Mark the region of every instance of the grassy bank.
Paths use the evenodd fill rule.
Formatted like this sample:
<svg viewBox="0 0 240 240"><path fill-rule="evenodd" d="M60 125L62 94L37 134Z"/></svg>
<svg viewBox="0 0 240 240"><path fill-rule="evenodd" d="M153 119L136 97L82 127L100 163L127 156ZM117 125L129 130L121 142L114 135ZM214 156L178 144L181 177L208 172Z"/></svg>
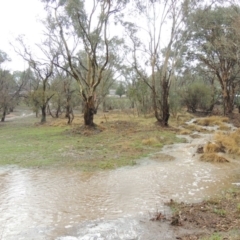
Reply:
<svg viewBox="0 0 240 240"><path fill-rule="evenodd" d="M142 118L122 113L109 113L96 115L95 120L97 127L96 131L89 131L79 127L83 124L81 115L75 117L73 125L69 126L66 123L66 119L47 119L47 123L43 125L38 124L40 119L31 116L19 118L13 118L20 113L18 112L12 114L12 118L4 123L0 123L0 139L1 143L0 148L0 165L14 164L23 167L40 167L51 166L72 167L79 168L83 170L110 169L135 164L137 159L146 156L150 153L157 152L166 144L169 144L182 141L176 137L173 131L166 129L162 129L154 124L155 118Z"/></svg>

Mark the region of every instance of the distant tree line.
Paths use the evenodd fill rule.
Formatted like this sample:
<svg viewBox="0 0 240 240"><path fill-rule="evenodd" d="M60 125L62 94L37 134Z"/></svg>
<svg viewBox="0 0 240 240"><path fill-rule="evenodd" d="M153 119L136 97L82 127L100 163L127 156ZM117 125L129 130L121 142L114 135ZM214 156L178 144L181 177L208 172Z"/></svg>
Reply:
<svg viewBox="0 0 240 240"><path fill-rule="evenodd" d="M0 52L0 107L3 122L7 113L13 109L18 102L20 97L30 106L37 115L41 112L41 122L45 123L47 113L56 118L63 114L70 124L74 118L73 109L78 106L82 106L84 125L89 126L94 126L94 116L102 104L103 110L107 110L110 100L108 96L109 89L114 88L120 98L124 95L128 100L126 107L137 109L138 114L146 114L152 112L160 125L167 126L170 115L175 116L184 106L189 111L194 113L198 111L211 113L217 104L224 115L231 114L234 109L234 105L239 103L240 81L240 8L238 2L230 1L223 5L221 0L204 2L196 0L133 1L119 0L90 1L78 0L71 1L63 0L42 0L48 15L43 21L45 28L45 41L38 46L45 58L33 55L23 38L19 37L13 46L16 52L28 63L29 67L26 71L10 73L2 67L2 63L9 60L5 52ZM112 31L114 23L117 28L121 29L124 35L114 35ZM135 19L142 19L141 23Z"/></svg>

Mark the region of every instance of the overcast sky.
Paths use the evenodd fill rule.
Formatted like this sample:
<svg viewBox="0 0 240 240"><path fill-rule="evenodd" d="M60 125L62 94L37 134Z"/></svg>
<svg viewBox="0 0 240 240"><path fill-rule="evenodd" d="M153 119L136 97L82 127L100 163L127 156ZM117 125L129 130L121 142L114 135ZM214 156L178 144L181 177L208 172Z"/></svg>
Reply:
<svg viewBox="0 0 240 240"><path fill-rule="evenodd" d="M40 0L0 0L0 28L1 32L0 39L0 50L6 52L11 59L11 62L4 67L12 71L16 70L20 70L22 71L28 67L27 63L19 56L15 53L12 47L9 43L10 41L13 45L16 38L20 35L25 35L24 42L28 45L32 45L35 43L39 43L41 38L41 34L44 28L42 24L40 23L39 19L45 19L46 14L43 8L43 5ZM116 27L111 31L113 32L117 30ZM145 38L146 33L144 32L145 35L141 39ZM167 31L165 31L166 36Z"/></svg>
<svg viewBox="0 0 240 240"><path fill-rule="evenodd" d="M12 70L24 70L27 66L20 57L15 54L12 48L9 43L10 42L14 43L14 39L19 35L24 34L29 42L35 42L39 41L39 36L43 29L41 25L38 20L39 18L44 17L44 12L42 3L38 0L0 0L0 28L1 32L0 37L0 50L6 52L12 60L10 64L6 67Z"/></svg>

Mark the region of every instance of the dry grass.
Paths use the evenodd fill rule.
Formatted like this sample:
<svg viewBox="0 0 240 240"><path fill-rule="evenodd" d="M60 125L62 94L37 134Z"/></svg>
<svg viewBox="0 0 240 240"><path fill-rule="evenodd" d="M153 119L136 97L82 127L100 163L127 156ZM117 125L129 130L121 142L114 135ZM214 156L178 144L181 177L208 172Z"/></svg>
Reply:
<svg viewBox="0 0 240 240"><path fill-rule="evenodd" d="M191 130L183 128L184 129L180 129L179 134L182 135L189 135L193 132Z"/></svg>
<svg viewBox="0 0 240 240"><path fill-rule="evenodd" d="M169 122L170 125L174 127L177 127L182 125L188 121L189 121L194 118L194 115L191 114L187 112L185 112L177 114L177 117L170 117Z"/></svg>
<svg viewBox="0 0 240 240"><path fill-rule="evenodd" d="M209 126L222 125L223 121L224 122L226 123L230 121L229 120L227 117L213 116L209 116L211 117L200 118L196 120L196 123L203 126Z"/></svg>
<svg viewBox="0 0 240 240"><path fill-rule="evenodd" d="M221 156L216 153L204 153L200 158L201 161L208 162L217 163L221 163L230 162L227 159Z"/></svg>
<svg viewBox="0 0 240 240"><path fill-rule="evenodd" d="M208 142L210 143L207 143L204 147L204 153L215 153L223 151L222 148L222 146L216 143Z"/></svg>
<svg viewBox="0 0 240 240"><path fill-rule="evenodd" d="M226 152L230 154L235 154L240 155L240 129L239 129L234 132L230 133L217 133L214 138L217 143L225 148Z"/></svg>
<svg viewBox="0 0 240 240"><path fill-rule="evenodd" d="M185 124L184 127L192 131L196 131L200 132L202 129L203 128L199 126L194 124Z"/></svg>
<svg viewBox="0 0 240 240"><path fill-rule="evenodd" d="M223 123L220 123L219 126L219 130L223 131L227 131L231 129L230 127Z"/></svg>
<svg viewBox="0 0 240 240"><path fill-rule="evenodd" d="M142 144L147 145L154 145L159 143L159 140L155 137L149 137L151 138L144 139L142 140Z"/></svg>
<svg viewBox="0 0 240 240"><path fill-rule="evenodd" d="M210 130L206 129L201 126L194 124L185 124L187 123L183 124L184 128L190 131L191 131L191 132L187 134L190 134L192 132L196 132L205 133L211 132Z"/></svg>

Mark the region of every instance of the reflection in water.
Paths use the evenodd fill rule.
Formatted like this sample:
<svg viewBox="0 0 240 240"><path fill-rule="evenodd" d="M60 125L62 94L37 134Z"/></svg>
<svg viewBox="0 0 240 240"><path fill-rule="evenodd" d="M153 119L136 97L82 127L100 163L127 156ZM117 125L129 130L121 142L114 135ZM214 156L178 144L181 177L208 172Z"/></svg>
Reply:
<svg viewBox="0 0 240 240"><path fill-rule="evenodd" d="M230 176L234 176L240 168L239 164L233 161L229 164L215 165L198 161L195 155L197 145L201 144L207 140L201 137L200 139L191 139L191 143L177 144L163 148L162 153L173 156L176 160L170 161L155 161L148 159L140 160L138 166L121 168L117 170L93 173L85 173L74 170L64 169L50 170L38 169L0 168L0 239L12 240L21 239L32 239L36 240L45 239L134 239L146 236L148 230L143 228L137 218L147 216L149 212L160 210L164 211L163 203L171 198L180 201L198 201L210 195L217 188L221 189L231 182ZM149 239L155 239L153 232ZM61 237L69 234L72 237ZM164 238L171 239L171 235ZM206 135L209 139L211 136Z"/></svg>

